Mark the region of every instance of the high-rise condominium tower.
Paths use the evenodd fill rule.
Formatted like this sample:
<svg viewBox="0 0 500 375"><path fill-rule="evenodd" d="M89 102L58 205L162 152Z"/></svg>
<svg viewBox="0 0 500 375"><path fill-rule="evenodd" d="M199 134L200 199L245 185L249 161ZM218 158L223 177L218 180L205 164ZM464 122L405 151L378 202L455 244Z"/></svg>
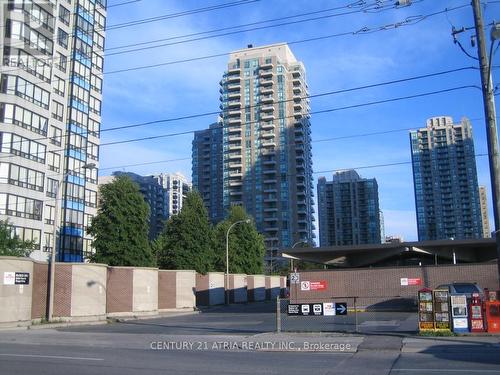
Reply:
<svg viewBox="0 0 500 375"><path fill-rule="evenodd" d="M360 177L356 171L349 170L335 173L332 180L327 182L325 177L320 177L318 181L318 209L320 236L320 246L340 246L370 244L381 244L381 212L379 208L378 186L376 179L365 179Z"/></svg>
<svg viewBox="0 0 500 375"><path fill-rule="evenodd" d="M192 147L192 179L193 189L197 190L202 197L210 219L215 224L224 219L224 212L222 202L223 165L222 142L222 124L218 123L213 123L208 129L195 132Z"/></svg>
<svg viewBox="0 0 500 375"><path fill-rule="evenodd" d="M483 238L487 238L491 237L491 232L489 223L489 219L487 203L487 191L485 186L479 186L479 192L480 202L481 214L483 233Z"/></svg>
<svg viewBox="0 0 500 375"><path fill-rule="evenodd" d="M267 261L272 262L279 248L291 246L298 241L313 242L313 210L312 169L308 90L304 65L296 59L286 43L255 48L251 46L231 53L227 69L221 82L221 100L223 131L223 205L226 210L232 205L243 205L249 214L253 216L258 230L265 235L267 250Z"/></svg>
<svg viewBox="0 0 500 375"><path fill-rule="evenodd" d="M483 237L479 196L472 128L469 119L463 118L460 123L454 123L451 117L444 116L429 119L425 128L410 132L414 183L417 217L418 237L420 241L444 239L471 239Z"/></svg>
<svg viewBox="0 0 500 375"><path fill-rule="evenodd" d="M65 0L27 1L3 1L0 6L0 39L2 47L0 53L2 66L0 96L0 220L7 220L20 238L34 241L36 249L31 256L45 260L56 242L59 261L81 261L91 252L91 239L85 232L85 227L96 212L98 150L101 115L103 56L106 0ZM58 231L57 242L53 238L54 224ZM61 197L56 203L56 195Z"/></svg>

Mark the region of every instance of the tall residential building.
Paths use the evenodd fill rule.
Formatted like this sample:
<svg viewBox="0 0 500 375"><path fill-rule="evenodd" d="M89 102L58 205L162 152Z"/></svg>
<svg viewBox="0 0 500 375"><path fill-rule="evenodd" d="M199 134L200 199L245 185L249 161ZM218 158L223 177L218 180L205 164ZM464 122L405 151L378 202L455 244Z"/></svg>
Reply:
<svg viewBox="0 0 500 375"><path fill-rule="evenodd" d="M168 209L168 199L166 190L160 185L155 177L151 176L143 176L130 172L114 172L112 176L121 176L123 175L127 176L138 185L141 192L150 209L149 230L149 236L150 240L154 240L162 231L165 223L169 218ZM105 179L102 184L112 182L112 180ZM101 177L99 179L101 182Z"/></svg>
<svg viewBox="0 0 500 375"><path fill-rule="evenodd" d="M224 219L224 213L222 200L223 194L222 190L223 180L222 127L222 123L213 123L208 129L195 132L192 147L192 179L193 189L197 190L202 197L211 222L215 224Z"/></svg>
<svg viewBox="0 0 500 375"><path fill-rule="evenodd" d="M182 208L184 200L187 194L191 189L191 183L189 183L185 176L180 173L161 173L150 176L155 179L157 183L166 191L167 197L167 203L168 217L178 214Z"/></svg>
<svg viewBox="0 0 500 375"><path fill-rule="evenodd" d="M99 132L101 120L102 81L106 0L55 0L35 1L3 1L0 7L0 39L1 43L0 56L2 67L0 89L0 220L8 220L20 238L35 241L36 250L31 255L37 259L47 259L55 244L59 261L80 262L91 253L91 238L84 232L89 220L96 213L97 185L97 166L99 154ZM60 185L61 200L56 203L56 192ZM53 235L55 224L59 234L55 241ZM61 206L57 224L55 212Z"/></svg>
<svg viewBox="0 0 500 375"><path fill-rule="evenodd" d="M473 139L471 123L467 118L463 118L460 123L453 123L453 119L447 116L428 118L426 127L415 131L411 131L410 135L418 233L419 241L446 239L467 239L482 238L483 234Z"/></svg>
<svg viewBox="0 0 500 375"><path fill-rule="evenodd" d="M337 246L371 244L381 244L381 212L379 208L378 187L376 179L369 179L361 178L356 171L350 170L334 173L332 181L327 181L325 177L320 177L318 181L318 208L320 239L320 246Z"/></svg>
<svg viewBox="0 0 500 375"><path fill-rule="evenodd" d="M487 203L487 194L486 187L484 186L479 186L479 197L480 201L481 217L482 221L483 237L487 238L491 237L491 232L489 223L489 219Z"/></svg>
<svg viewBox="0 0 500 375"><path fill-rule="evenodd" d="M165 173L143 176L130 172L120 172L118 171L113 173L113 177L123 175L127 176L139 186L140 191L144 197L150 208L149 238L153 240L162 232L166 221L173 215L178 214L181 210L183 201L190 190L191 186L183 175L179 173L170 174ZM112 182L112 178L100 178L103 184Z"/></svg>
<svg viewBox="0 0 500 375"><path fill-rule="evenodd" d="M278 249L291 246L298 241L313 242L313 207L312 164L308 90L304 65L296 59L287 44L283 43L255 48L251 46L231 53L227 69L220 83L223 131L223 206L226 211L231 205L242 205L254 219L258 230L263 233L268 251L266 257L268 264L272 264Z"/></svg>

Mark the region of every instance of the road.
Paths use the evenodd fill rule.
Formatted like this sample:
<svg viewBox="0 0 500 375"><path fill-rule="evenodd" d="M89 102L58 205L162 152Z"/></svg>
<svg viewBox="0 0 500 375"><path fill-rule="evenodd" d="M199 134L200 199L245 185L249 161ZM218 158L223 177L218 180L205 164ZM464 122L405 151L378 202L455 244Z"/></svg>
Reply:
<svg viewBox="0 0 500 375"><path fill-rule="evenodd" d="M371 332L360 334L327 333L322 334L290 333L264 333L267 327L274 329L272 315L264 306L248 306L245 312L244 306L212 309L195 315L133 321L104 325L24 330L0 331L0 374L48 374L52 375L119 374L319 374L500 374L500 337L448 337L429 339L397 331ZM402 325L390 323L389 329Z"/></svg>

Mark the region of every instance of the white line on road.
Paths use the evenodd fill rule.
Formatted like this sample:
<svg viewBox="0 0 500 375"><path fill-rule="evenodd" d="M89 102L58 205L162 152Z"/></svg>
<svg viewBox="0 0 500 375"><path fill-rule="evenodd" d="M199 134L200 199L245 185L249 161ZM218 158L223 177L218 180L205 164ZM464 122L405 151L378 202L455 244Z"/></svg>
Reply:
<svg viewBox="0 0 500 375"><path fill-rule="evenodd" d="M500 374L500 370L474 369L430 369L426 368L414 369L404 369L400 368L398 369L394 368L390 371L393 372L428 372L461 373L473 373L486 374L484 373Z"/></svg>
<svg viewBox="0 0 500 375"><path fill-rule="evenodd" d="M101 361L105 359L99 358L77 357L60 356L42 355L36 355L20 354L16 354L0 353L0 356L13 357L21 357L42 358L54 359L75 360L96 361Z"/></svg>

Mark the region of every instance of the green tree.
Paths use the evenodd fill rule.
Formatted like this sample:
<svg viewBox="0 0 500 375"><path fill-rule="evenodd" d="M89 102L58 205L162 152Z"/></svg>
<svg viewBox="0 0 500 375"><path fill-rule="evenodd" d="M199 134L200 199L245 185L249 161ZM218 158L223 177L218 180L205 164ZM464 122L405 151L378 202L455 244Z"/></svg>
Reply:
<svg viewBox="0 0 500 375"><path fill-rule="evenodd" d="M0 256L28 257L35 246L33 241L24 241L20 239L17 235L13 235L12 229L7 221L0 221Z"/></svg>
<svg viewBox="0 0 500 375"><path fill-rule="evenodd" d="M207 211L203 203L202 198L198 192L194 191L188 193L183 203L182 209L178 214L171 217L167 222L163 231L155 242L159 267L163 269L193 269L200 273L206 273L213 270L213 230L209 220Z"/></svg>
<svg viewBox="0 0 500 375"><path fill-rule="evenodd" d="M139 266L148 267L155 266L155 260L148 240L149 222L149 207L140 191L138 186L127 176L119 176L113 182L101 186L99 190L100 196L98 213L92 220L88 233L94 237L95 254L91 258L91 262L103 263L113 266Z"/></svg>
<svg viewBox="0 0 500 375"><path fill-rule="evenodd" d="M265 250L264 239L262 235L258 233L253 222L247 223L241 223L234 226L229 233L229 273L262 274L264 270L264 258ZM228 218L217 225L215 230L216 244L216 249L215 270L225 272L226 268L226 237L227 231L232 224L238 221L250 219L242 206L232 206L229 212Z"/></svg>

